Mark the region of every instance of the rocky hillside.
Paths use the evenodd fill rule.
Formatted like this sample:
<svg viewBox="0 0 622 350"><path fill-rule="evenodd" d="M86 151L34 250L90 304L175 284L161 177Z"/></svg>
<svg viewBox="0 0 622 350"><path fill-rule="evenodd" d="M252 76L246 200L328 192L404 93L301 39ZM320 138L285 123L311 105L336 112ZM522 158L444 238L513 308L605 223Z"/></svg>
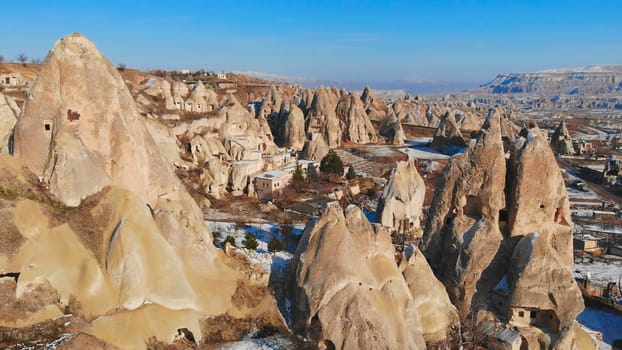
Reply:
<svg viewBox="0 0 622 350"><path fill-rule="evenodd" d="M531 73L511 73L499 74L494 80L481 86L480 91L496 94L518 94L523 93L527 94L554 95L583 95L588 96L618 92L622 91L622 65L593 65L593 66L548 70Z"/></svg>

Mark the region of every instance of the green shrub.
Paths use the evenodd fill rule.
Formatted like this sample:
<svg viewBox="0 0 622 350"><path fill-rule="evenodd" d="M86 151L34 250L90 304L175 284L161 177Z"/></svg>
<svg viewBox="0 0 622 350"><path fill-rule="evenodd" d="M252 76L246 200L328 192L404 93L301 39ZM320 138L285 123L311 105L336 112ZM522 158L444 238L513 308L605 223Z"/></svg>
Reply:
<svg viewBox="0 0 622 350"><path fill-rule="evenodd" d="M243 246L247 249L252 250L256 250L258 246L258 243L256 237L251 233L246 233L244 240L242 242Z"/></svg>
<svg viewBox="0 0 622 350"><path fill-rule="evenodd" d="M235 238L233 236L229 235L228 235L222 243L223 247L225 246L228 241L234 248L236 245Z"/></svg>
<svg viewBox="0 0 622 350"><path fill-rule="evenodd" d="M284 248L284 246L282 242L278 238L274 237L269 241L268 246L268 251L271 252L275 252L282 251Z"/></svg>
<svg viewBox="0 0 622 350"><path fill-rule="evenodd" d="M346 174L346 178L349 180L351 180L357 177L357 175L352 165L351 165L348 170Z"/></svg>
<svg viewBox="0 0 622 350"><path fill-rule="evenodd" d="M343 163L341 159L338 154L333 151L329 151L329 152L321 161L320 166L320 170L325 173L339 175L343 175Z"/></svg>
<svg viewBox="0 0 622 350"><path fill-rule="evenodd" d="M295 170L293 174L293 182L298 184L304 182L304 174L300 165L298 164L296 164L296 166Z"/></svg>

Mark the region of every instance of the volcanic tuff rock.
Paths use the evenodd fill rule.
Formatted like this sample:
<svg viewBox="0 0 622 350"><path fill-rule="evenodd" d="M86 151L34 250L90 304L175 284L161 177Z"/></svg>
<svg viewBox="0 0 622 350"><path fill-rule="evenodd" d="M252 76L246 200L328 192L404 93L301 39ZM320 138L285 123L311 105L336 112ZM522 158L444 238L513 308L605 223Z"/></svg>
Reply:
<svg viewBox="0 0 622 350"><path fill-rule="evenodd" d="M454 114L449 112L446 112L439 124L435 132L431 145L432 148L443 151L451 147L466 147L466 142L456 122Z"/></svg>
<svg viewBox="0 0 622 350"><path fill-rule="evenodd" d="M404 144L405 135L400 120L392 110L387 111L387 116L382 125L379 131L380 135L387 137L391 142L393 144Z"/></svg>
<svg viewBox="0 0 622 350"><path fill-rule="evenodd" d="M372 124L365 111L359 98L356 94L352 93L343 97L336 106L336 112L337 116L341 122L341 127L343 131L343 137L345 141L361 144L376 143L377 139L376 132Z"/></svg>
<svg viewBox="0 0 622 350"><path fill-rule="evenodd" d="M504 272L504 260L507 254L502 244L503 238L499 223L499 215L506 205L504 191L505 185L506 163L501 134L501 110L495 109L490 112L477 140L472 140L463 155L452 158L447 165L437 185L422 243L424 252L439 279L445 283L451 298L463 317L473 309L478 309L485 305L488 291L497 284Z"/></svg>
<svg viewBox="0 0 622 350"><path fill-rule="evenodd" d="M396 163L392 170L389 180L385 186L378 202L376 221L382 225L398 232L409 231L415 231L416 236L421 236L421 227L422 209L425 193L425 183L416 168L415 160L406 161L401 161ZM404 220L408 220L408 224L404 228Z"/></svg>
<svg viewBox="0 0 622 350"><path fill-rule="evenodd" d="M509 211L509 224L511 237L522 237L513 252L511 268L508 274L508 279L512 293L511 306L552 311L559 322L559 331L571 328L577 315L583 310L582 297L573 277L571 269L573 264L572 229L568 198L563 178L555 162L554 156L547 144L546 137L535 127L530 133L526 142L517 145L517 149L511 159L513 167L514 180Z"/></svg>
<svg viewBox="0 0 622 350"><path fill-rule="evenodd" d="M27 99L23 115L17 123L15 133L15 155L23 159L31 170L49 184L51 191L65 203L74 206L80 203L81 198L96 193L109 184L128 188L139 194L153 207L162 195L177 200L175 190L171 185L179 184L171 170L162 162L152 137L146 129L142 118L137 112L132 96L114 66L108 62L85 37L73 35L61 39L50 53Z"/></svg>
<svg viewBox="0 0 622 350"><path fill-rule="evenodd" d="M575 317L583 308L580 292L572 276L572 226L569 213L569 204L564 182L554 156L543 135L537 128L530 129L527 138L520 137L511 144L509 161L505 158L502 125L507 122L500 108L491 109L477 140L473 140L464 154L450 160L436 189L422 246L436 274L448 289L451 298L463 317L472 312L493 304L488 297L493 289L506 295L509 305L494 308L513 325L524 327L540 327L549 334L555 348L571 348L576 330L573 326ZM537 318L550 320L543 326L522 317L526 311ZM497 283L505 277L508 281L506 288ZM528 343L539 341L529 338Z"/></svg>
<svg viewBox="0 0 622 350"><path fill-rule="evenodd" d="M203 324L206 318L224 315L232 318L232 329L236 319L254 320L257 316L277 329L283 324L273 299L265 287L266 281L251 281L246 267L215 248L201 212L184 188L156 144L118 72L97 50L93 44L80 34L73 34L58 41L48 57L30 93L15 133L15 153L36 175L30 175L17 160L0 158L3 171L0 177L7 230L0 230L0 242L12 241L13 246L0 246L0 273L17 272L20 277L14 293L18 299L27 291L47 284L60 295L60 301L51 301L33 314L22 315L17 321L2 313L0 324L21 327L61 315L72 299L80 306L76 311L88 320L80 330L121 348L145 348L145 342L152 337L169 344L180 328L188 328L199 342L210 335L210 328ZM72 208L57 202L42 190L31 190L48 186L53 195ZM255 290L252 302L243 298L248 288Z"/></svg>
<svg viewBox="0 0 622 350"><path fill-rule="evenodd" d="M20 109L12 98L1 93L0 94L0 153L8 153L9 149L9 141L13 132L14 126L17 120L17 117L20 113Z"/></svg>
<svg viewBox="0 0 622 350"><path fill-rule="evenodd" d="M335 110L340 97L338 92L336 92L332 89L328 89L320 87L315 92L309 113L306 117L306 128L308 133L318 133L324 137L327 145L331 148L338 147L341 143L343 132L340 126L340 122L336 114Z"/></svg>
<svg viewBox="0 0 622 350"><path fill-rule="evenodd" d="M319 219L310 223L305 230L295 255L295 287L293 293L292 314L296 330L304 333L313 340L335 349L425 349L425 342L445 339L450 327L455 326L455 311L443 296L445 290L434 279L424 260L418 260L412 256L399 258L403 264L396 264L390 235L381 229L375 231L360 209L351 205L344 213L338 205L329 205ZM426 279L434 289L419 289L417 278Z"/></svg>
<svg viewBox="0 0 622 350"><path fill-rule="evenodd" d="M304 126L305 124L304 115L301 109L292 103L291 107L282 118L280 133L283 146L291 148L297 151L299 151L303 149L306 137ZM283 108L280 113L284 113Z"/></svg>
<svg viewBox="0 0 622 350"><path fill-rule="evenodd" d="M566 127L564 120L563 119L555 130L551 137L551 146L555 154L560 155L575 155L575 150L572 141L572 139Z"/></svg>

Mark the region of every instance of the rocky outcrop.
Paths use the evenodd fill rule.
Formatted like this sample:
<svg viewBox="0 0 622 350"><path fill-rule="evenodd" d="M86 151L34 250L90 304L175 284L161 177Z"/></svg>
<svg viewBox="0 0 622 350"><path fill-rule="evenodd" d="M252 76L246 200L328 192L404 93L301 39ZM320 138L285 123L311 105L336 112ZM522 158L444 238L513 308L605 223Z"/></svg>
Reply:
<svg viewBox="0 0 622 350"><path fill-rule="evenodd" d="M489 290L495 286L504 273L504 262L507 258L500 223L500 213L506 206L504 191L506 170L505 157L501 135L501 110L491 110L476 142L471 142L465 153L450 160L445 169L437 185L422 243L423 249L438 278L445 283L451 298L463 317L473 310L481 309L486 304Z"/></svg>
<svg viewBox="0 0 622 350"><path fill-rule="evenodd" d="M456 122L455 117L452 113L447 112L441 120L436 130L431 144L431 148L436 149L442 152L449 151L453 148L461 148L466 146L466 142Z"/></svg>
<svg viewBox="0 0 622 350"><path fill-rule="evenodd" d="M383 122L383 124L379 131L380 135L388 138L392 144L404 144L405 138L405 134L401 124L400 120L392 110L389 110L387 118Z"/></svg>
<svg viewBox="0 0 622 350"><path fill-rule="evenodd" d="M491 110L477 139L472 141L464 154L450 160L437 186L422 244L423 249L435 273L447 288L450 297L464 319L472 312L490 307L511 325L528 328L535 327L546 333L555 348L570 348L574 340L573 322L576 316L583 308L580 292L572 277L572 232L568 200L563 179L546 139L537 128L532 127L526 137L520 137L510 144L510 156L506 163L502 126L507 121L498 107ZM491 301L493 294L504 300L509 300L508 305L500 306ZM540 342L525 334L529 344Z"/></svg>
<svg viewBox="0 0 622 350"><path fill-rule="evenodd" d="M159 149L115 67L102 56L91 42L80 34L73 34L58 41L49 55L31 91L15 132L15 153L34 174L28 173L18 160L0 158L0 188L10 188L11 192L2 191L6 230L0 230L0 242L12 241L12 246L0 246L0 273L17 271L21 276L14 292L18 299L25 291L47 283L59 294L61 300L51 301L35 313L21 317L19 325L4 313L0 316L0 323L20 327L62 315L64 308L73 307L86 321L78 329L121 348L144 348L151 337L170 344L180 328L187 328L198 341L210 336L210 329L200 324L206 318L220 316L253 321L257 317L278 328L283 326L273 298L265 287L266 281L250 280L248 268L244 263L225 255L214 247L211 234L204 223L202 213L174 173L171 165ZM204 161L204 149L215 148L207 140L193 139L191 146L201 148L194 154L198 163ZM47 186L58 202L43 189ZM249 300L248 289L255 291Z"/></svg>
<svg viewBox="0 0 622 350"><path fill-rule="evenodd" d="M412 245L408 245L405 249L403 256L404 260L400 265L402 273L412 295L415 310L419 320L418 326L421 331L424 338L427 343L436 343L441 342L448 337L447 330L457 330L459 323L459 318L455 307L451 302L443 285L435 276L424 255Z"/></svg>
<svg viewBox="0 0 622 350"><path fill-rule="evenodd" d="M283 145L297 151L299 151L303 149L306 137L304 126L305 122L303 112L296 105L292 105L286 116L282 122L281 136L283 141Z"/></svg>
<svg viewBox="0 0 622 350"><path fill-rule="evenodd" d="M345 141L359 144L376 143L377 139L376 132L368 116L367 115L359 98L356 94L352 93L343 97L336 106L336 114L341 123L341 128L343 131L343 137Z"/></svg>
<svg viewBox="0 0 622 350"><path fill-rule="evenodd" d="M308 133L318 133L323 136L327 145L331 148L338 147L341 143L343 132L336 114L335 109L339 99L338 95L334 93L331 89L327 89L320 87L315 92L309 113L306 117L306 128Z"/></svg>
<svg viewBox="0 0 622 350"><path fill-rule="evenodd" d="M11 137L13 133L13 129L16 123L18 117L20 113L20 109L12 98L0 93L0 153L9 153L9 145Z"/></svg>
<svg viewBox="0 0 622 350"><path fill-rule="evenodd" d="M397 162L393 168L388 182L385 186L378 202L378 206L376 212L376 221L383 226L388 227L397 232L411 232L420 238L421 234L421 227L422 209L425 193L425 185L423 179L418 173L414 160Z"/></svg>
<svg viewBox="0 0 622 350"><path fill-rule="evenodd" d="M570 134L567 129L565 122L562 120L553 133L551 137L551 146L553 150L556 155L574 155L575 151Z"/></svg>
<svg viewBox="0 0 622 350"><path fill-rule="evenodd" d="M519 325L523 321L515 314L521 310L536 310L536 315L540 314L548 316L552 321L549 327L561 337L558 341L563 342L565 337L572 337L572 334L564 334L564 330L572 329L576 316L583 310L582 296L574 280L571 269L573 265L572 230L568 198L564 181L544 135L535 127L530 131L527 139L518 144L512 159L513 191L511 192L512 204L509 209L510 237L520 239L513 253L508 276L511 299L510 314Z"/></svg>
<svg viewBox="0 0 622 350"><path fill-rule="evenodd" d="M306 141L302 153L302 158L310 160L319 161L327 155L330 150L329 146L319 134L311 134L311 139Z"/></svg>
<svg viewBox="0 0 622 350"><path fill-rule="evenodd" d="M344 213L339 206L330 205L318 220L310 223L305 230L295 256L295 282L292 311L295 329L321 345L336 349L425 349L426 340L430 342L445 339L450 328L455 325L455 310L442 298L443 290L426 267L425 261L411 256L400 258L401 265L396 264L390 236L386 231L374 229L358 207L350 206ZM437 289L419 289L419 278L429 279L427 283Z"/></svg>
<svg viewBox="0 0 622 350"><path fill-rule="evenodd" d="M135 106L131 95L115 67L107 61L87 39L79 35L72 35L59 40L42 67L38 78L30 91L23 114L15 128L15 155L23 159L32 171L50 186L50 190L66 204L74 206L78 205L83 197L99 192L104 186L113 185L129 188L138 193L153 207L162 195L175 196L169 184L178 184L172 172L161 160L155 144Z"/></svg>
<svg viewBox="0 0 622 350"><path fill-rule="evenodd" d="M527 93L553 96L556 95L595 95L618 91L622 89L618 84L622 77L622 66L618 65L593 65L595 66L580 67L519 74L515 73L500 74L490 82L482 86L480 90L495 94L510 94Z"/></svg>

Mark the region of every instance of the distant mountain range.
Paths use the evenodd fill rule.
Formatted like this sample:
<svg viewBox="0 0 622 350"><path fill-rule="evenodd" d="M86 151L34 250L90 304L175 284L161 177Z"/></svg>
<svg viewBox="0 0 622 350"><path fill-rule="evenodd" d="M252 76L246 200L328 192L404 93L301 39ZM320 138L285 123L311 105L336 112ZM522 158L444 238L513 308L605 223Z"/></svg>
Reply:
<svg viewBox="0 0 622 350"><path fill-rule="evenodd" d="M393 96L408 93L413 95L422 94L436 94L462 92L481 94L527 94L547 96L573 95L580 96L597 96L622 93L622 65L590 65L592 66L552 69L528 73L505 73L497 75L492 81L481 85L475 82L458 82L417 80L413 81L403 80L384 82L317 80L298 77L290 77L257 72L239 72L239 73L262 79L292 84L298 84L304 87L313 88L320 86L334 86L354 91L361 91L367 84L375 91L386 91L388 95Z"/></svg>
<svg viewBox="0 0 622 350"><path fill-rule="evenodd" d="M499 74L496 78L474 90L474 92L498 94L533 94L550 96L559 95L567 95L590 96L622 92L622 65L593 65L591 66L545 70L531 73L511 73Z"/></svg>
<svg viewBox="0 0 622 350"><path fill-rule="evenodd" d="M363 90L365 86L369 86L375 91L387 91L390 95L394 95L396 90L402 90L413 95L422 94L434 94L463 91L475 88L480 84L477 82L457 82L443 81L421 80L400 80L383 82L320 80L298 77L292 77L252 71L241 71L236 73L243 74L257 78L272 81L293 84L298 84L307 88L315 88L319 86L333 86L353 91L359 91Z"/></svg>

